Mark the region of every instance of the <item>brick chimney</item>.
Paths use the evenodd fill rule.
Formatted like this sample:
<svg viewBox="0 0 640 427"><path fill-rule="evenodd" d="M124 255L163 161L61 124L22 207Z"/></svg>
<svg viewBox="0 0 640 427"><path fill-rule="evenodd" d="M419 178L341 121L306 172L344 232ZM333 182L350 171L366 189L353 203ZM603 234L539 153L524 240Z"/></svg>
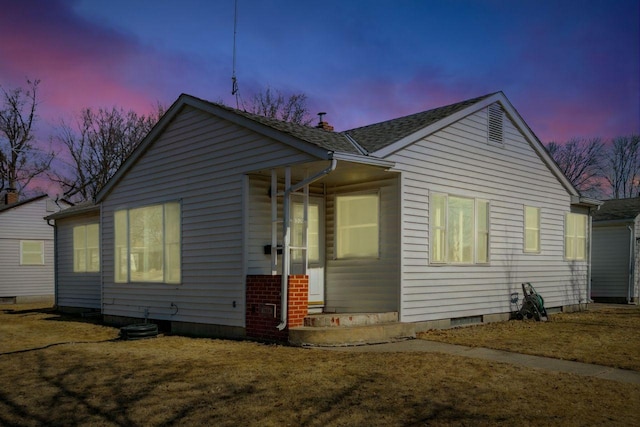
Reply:
<svg viewBox="0 0 640 427"><path fill-rule="evenodd" d="M8 188L5 194L5 199L4 201L6 205L8 205L19 202L18 201L18 193L12 188Z"/></svg>
<svg viewBox="0 0 640 427"><path fill-rule="evenodd" d="M318 114L319 118L319 122L316 126L316 128L322 129L328 131L334 131L334 127L330 125L329 126L329 122L323 121L323 116L327 114L326 112L321 112L319 113Z"/></svg>

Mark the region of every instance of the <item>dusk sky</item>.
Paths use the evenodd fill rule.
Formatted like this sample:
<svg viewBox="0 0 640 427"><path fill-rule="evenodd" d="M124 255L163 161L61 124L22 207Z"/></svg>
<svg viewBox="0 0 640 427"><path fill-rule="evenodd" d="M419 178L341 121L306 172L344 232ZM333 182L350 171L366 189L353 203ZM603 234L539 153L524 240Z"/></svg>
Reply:
<svg viewBox="0 0 640 427"><path fill-rule="evenodd" d="M640 0L427 0L423 1L275 0L238 0L236 73L241 97L248 101L253 93L268 87L287 93L306 93L312 115L323 110L336 130L344 130L432 108L502 90L542 142L564 141L572 137L612 137L640 132ZM168 107L182 92L236 107L231 91L234 21L234 0L0 0L0 84L5 90L25 85L25 78L40 79L39 133L49 132L63 119L70 121L82 108L119 106L147 114L158 101Z"/></svg>

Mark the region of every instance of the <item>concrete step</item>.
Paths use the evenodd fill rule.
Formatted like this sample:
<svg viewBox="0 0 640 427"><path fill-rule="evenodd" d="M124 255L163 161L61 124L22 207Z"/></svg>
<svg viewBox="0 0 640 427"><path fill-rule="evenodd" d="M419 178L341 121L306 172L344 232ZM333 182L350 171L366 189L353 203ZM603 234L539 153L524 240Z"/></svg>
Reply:
<svg viewBox="0 0 640 427"><path fill-rule="evenodd" d="M347 327L375 325L398 322L398 312L385 312L383 313L332 313L312 314L305 316L304 323L304 327Z"/></svg>
<svg viewBox="0 0 640 427"><path fill-rule="evenodd" d="M415 325L409 323L391 322L374 324L344 327L327 326L323 327L313 327L305 326L289 329L289 343L298 346L349 346L369 344L376 344L397 341L416 337Z"/></svg>

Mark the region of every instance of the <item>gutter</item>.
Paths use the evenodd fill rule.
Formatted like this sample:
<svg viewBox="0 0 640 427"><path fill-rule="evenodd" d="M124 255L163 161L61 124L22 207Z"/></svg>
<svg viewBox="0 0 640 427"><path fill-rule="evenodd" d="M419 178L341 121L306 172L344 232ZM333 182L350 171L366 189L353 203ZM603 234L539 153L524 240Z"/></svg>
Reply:
<svg viewBox="0 0 640 427"><path fill-rule="evenodd" d="M285 187L283 201L283 242L282 265L281 300L281 322L276 328L281 331L285 329L287 325L288 299L288 279L290 271L290 194L320 179L334 171L337 166L337 161L334 157L327 168L310 177L305 179L294 185L290 184L290 169L287 168L285 174Z"/></svg>

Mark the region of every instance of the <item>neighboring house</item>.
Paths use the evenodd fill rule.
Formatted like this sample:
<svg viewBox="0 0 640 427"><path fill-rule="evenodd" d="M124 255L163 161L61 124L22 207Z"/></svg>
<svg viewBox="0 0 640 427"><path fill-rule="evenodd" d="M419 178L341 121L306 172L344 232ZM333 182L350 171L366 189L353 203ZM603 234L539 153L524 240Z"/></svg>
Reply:
<svg viewBox="0 0 640 427"><path fill-rule="evenodd" d="M60 311L67 312L80 312L101 311L101 306L100 219L100 211L99 206L89 203L83 203L60 211L45 218L55 226L56 267L56 281L55 304Z"/></svg>
<svg viewBox="0 0 640 427"><path fill-rule="evenodd" d="M276 121L182 94L95 199L100 207L102 310L105 321L121 325L147 317L168 324L173 332L286 340L296 343L317 343L304 324L315 325L313 313L330 313L329 323L345 325L361 317L364 323L387 320L394 336L406 336L428 328L507 319L514 308L510 295L520 291L520 282L532 282L550 310L576 310L588 303L590 211L600 203L579 195L502 92L344 132L332 132L325 121L314 128ZM377 326L361 329L368 338L342 337L343 342L376 341Z"/></svg>
<svg viewBox="0 0 640 427"><path fill-rule="evenodd" d="M57 203L46 195L42 195L18 202L16 197L11 199L12 194L7 194L0 206L0 302L9 303L18 303L48 301L52 301L54 294L54 229L46 223L44 217L55 212L69 205Z"/></svg>
<svg viewBox="0 0 640 427"><path fill-rule="evenodd" d="M640 198L606 200L593 217L593 253L591 294L592 300L598 302L638 303L640 291L638 270L640 266L640 202Z"/></svg>

